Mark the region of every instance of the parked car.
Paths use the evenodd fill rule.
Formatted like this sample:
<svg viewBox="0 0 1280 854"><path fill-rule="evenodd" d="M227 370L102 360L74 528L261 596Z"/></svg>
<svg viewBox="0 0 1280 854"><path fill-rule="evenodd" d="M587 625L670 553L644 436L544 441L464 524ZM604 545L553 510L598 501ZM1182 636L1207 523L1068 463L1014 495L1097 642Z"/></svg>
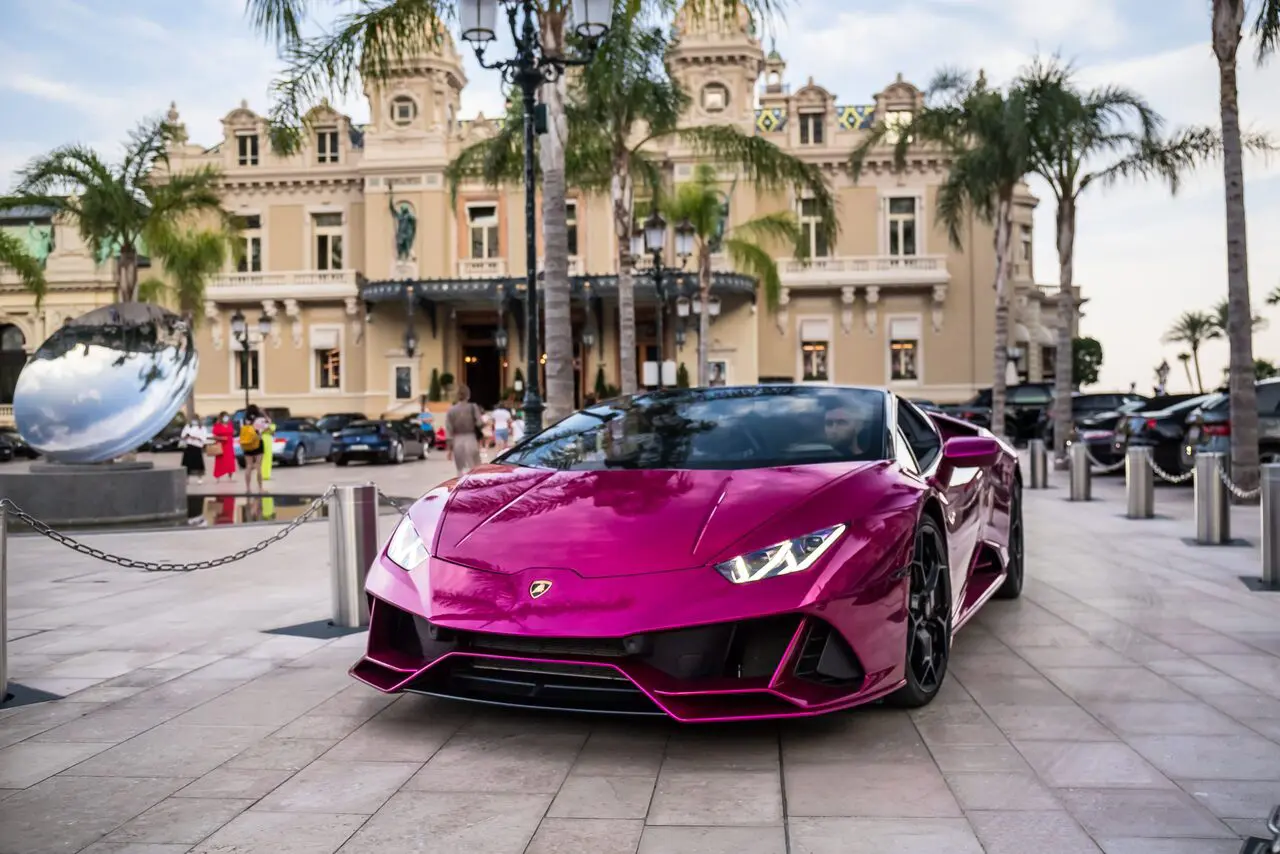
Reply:
<svg viewBox="0 0 1280 854"><path fill-rule="evenodd" d="M318 429L328 433L336 441L343 429L350 424L368 420L366 415L359 413L349 412L345 413L330 413L322 416L315 422Z"/></svg>
<svg viewBox="0 0 1280 854"><path fill-rule="evenodd" d="M331 459L333 453L334 439L329 433L319 429L314 420L289 418L275 422L275 432L273 442L273 455L275 460L301 466L314 459Z"/></svg>
<svg viewBox="0 0 1280 854"><path fill-rule="evenodd" d="M1217 395L1202 395L1183 400L1163 408L1136 412L1122 417L1116 426L1113 447L1115 459L1123 457L1129 445L1143 445L1152 448L1152 458L1158 467L1170 474L1177 474L1186 470L1182 458L1188 418L1198 407ZM1155 402L1163 402L1158 397Z"/></svg>
<svg viewBox="0 0 1280 854"><path fill-rule="evenodd" d="M333 459L338 466L346 466L350 461L382 462L398 464L409 458L426 459L431 439L419 426L402 421L379 419L353 422L342 428L333 448Z"/></svg>
<svg viewBox="0 0 1280 854"><path fill-rule="evenodd" d="M14 459L16 449L10 440L10 436L6 434L0 434L0 462L7 462Z"/></svg>
<svg viewBox="0 0 1280 854"><path fill-rule="evenodd" d="M141 446L140 450L150 452L172 452L180 450L180 439L182 431L186 423L186 414L179 413L153 437Z"/></svg>
<svg viewBox="0 0 1280 854"><path fill-rule="evenodd" d="M1184 472L1194 467L1195 453L1206 452L1229 453L1231 432L1229 395L1217 394L1190 415L1183 453ZM1280 377L1259 381L1256 386L1258 413L1259 458L1262 463L1280 462Z"/></svg>
<svg viewBox="0 0 1280 854"><path fill-rule="evenodd" d="M1052 383L1037 382L1008 386L1006 394L1005 428L1007 437L1016 444L1025 444L1029 439L1041 436L1044 412L1052 400ZM940 407L943 414L964 420L981 427L990 428L991 388L980 390L977 396L967 403Z"/></svg>
<svg viewBox="0 0 1280 854"><path fill-rule="evenodd" d="M1097 462L1107 465L1117 461L1114 457L1114 429L1120 417L1131 412L1139 411L1148 405L1148 399L1140 395L1129 393L1097 392L1083 393L1077 392L1072 395L1072 423L1077 439L1088 444L1091 454ZM1053 446L1055 440L1052 405L1043 410L1041 433L1047 445Z"/></svg>
<svg viewBox="0 0 1280 854"><path fill-rule="evenodd" d="M435 427L433 414L429 412L424 412L405 416L398 420L402 423L421 428L428 440L428 446L434 448L442 448L444 444L443 438L444 432L442 426L438 432Z"/></svg>
<svg viewBox="0 0 1280 854"><path fill-rule="evenodd" d="M29 459L37 459L41 454L30 446L14 426L0 426L0 434L10 447L13 452L14 456L23 457Z"/></svg>

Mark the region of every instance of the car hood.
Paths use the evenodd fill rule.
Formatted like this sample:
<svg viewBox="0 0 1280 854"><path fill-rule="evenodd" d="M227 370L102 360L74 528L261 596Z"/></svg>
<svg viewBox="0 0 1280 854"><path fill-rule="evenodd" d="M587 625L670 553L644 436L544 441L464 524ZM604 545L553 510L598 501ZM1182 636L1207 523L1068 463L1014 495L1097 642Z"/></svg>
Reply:
<svg viewBox="0 0 1280 854"><path fill-rule="evenodd" d="M862 471L884 467L872 462L735 470L553 471L490 465L476 470L457 484L445 506L431 551L437 558L489 571L515 573L533 569L568 569L584 577L638 575L689 568L733 555L724 553L749 533L753 535L751 548L807 532L784 530L770 522L803 502L815 502L819 494ZM814 529L830 523L814 515ZM779 528L775 540L768 540L770 526ZM766 543L754 542L765 535Z"/></svg>

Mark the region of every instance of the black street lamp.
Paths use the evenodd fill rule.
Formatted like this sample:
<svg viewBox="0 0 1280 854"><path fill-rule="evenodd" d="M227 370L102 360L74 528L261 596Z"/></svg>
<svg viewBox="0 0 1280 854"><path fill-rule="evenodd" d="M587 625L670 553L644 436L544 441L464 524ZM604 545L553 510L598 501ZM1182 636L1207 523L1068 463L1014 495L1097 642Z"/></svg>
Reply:
<svg viewBox="0 0 1280 854"><path fill-rule="evenodd" d="M230 319L232 334L241 347L242 352L241 367L241 381L245 396L245 410L250 406L249 370L249 362L248 358L250 339L246 319L242 312L237 309ZM264 338L270 334L272 326L271 318L265 312L260 315L258 322L258 329L260 337Z"/></svg>
<svg viewBox="0 0 1280 854"><path fill-rule="evenodd" d="M572 0L571 9L574 32L585 41L586 56L579 58L569 58L561 54L547 54L539 41L535 0L459 0L462 38L470 43L482 68L500 70L504 81L520 88L523 97L524 117L524 166L526 237L527 360L526 389L523 405L528 436L541 432L544 404L539 394L540 354L536 242L534 160L536 93L541 85L559 80L567 67L585 65L592 59L610 25L613 8L613 0ZM516 52L515 58L494 62L486 61L484 55L489 44L495 40L499 4L505 9Z"/></svg>
<svg viewBox="0 0 1280 854"><path fill-rule="evenodd" d="M685 220L676 226L676 253L680 261L680 268L663 266L663 258L667 228L666 220L655 210L643 223L643 249L652 255L652 274L658 301L656 316L656 330L658 345L658 376L657 387L660 391L664 386L663 371L665 360L664 318L667 305L667 296L665 288L665 275L683 270L692 252L692 226Z"/></svg>

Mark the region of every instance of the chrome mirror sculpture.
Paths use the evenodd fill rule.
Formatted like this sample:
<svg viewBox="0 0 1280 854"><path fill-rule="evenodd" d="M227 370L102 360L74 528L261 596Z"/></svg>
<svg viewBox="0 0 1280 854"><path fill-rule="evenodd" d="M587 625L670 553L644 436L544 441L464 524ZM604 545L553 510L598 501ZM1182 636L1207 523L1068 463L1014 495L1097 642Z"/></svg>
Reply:
<svg viewBox="0 0 1280 854"><path fill-rule="evenodd" d="M192 391L199 365L189 323L159 306L141 303L121 303L97 309L66 323L37 350L19 376L14 394L14 417L18 430L30 445L55 463L103 463L136 449L171 421Z"/></svg>

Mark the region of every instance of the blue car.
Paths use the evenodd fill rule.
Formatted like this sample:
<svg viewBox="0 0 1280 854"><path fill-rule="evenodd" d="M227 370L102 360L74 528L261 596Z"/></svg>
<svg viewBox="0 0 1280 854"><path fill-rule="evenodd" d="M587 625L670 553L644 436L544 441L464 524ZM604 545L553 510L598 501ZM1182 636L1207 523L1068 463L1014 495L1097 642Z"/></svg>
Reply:
<svg viewBox="0 0 1280 854"><path fill-rule="evenodd" d="M426 459L431 439L416 423L380 419L355 422L343 428L336 440L333 451L333 461L341 467L354 460L397 464L409 459Z"/></svg>
<svg viewBox="0 0 1280 854"><path fill-rule="evenodd" d="M273 462L278 464L293 465L304 465L311 459L331 459L334 448L334 439L330 434L318 428L312 419L288 418L276 422L273 444ZM243 468L244 460L237 435L235 442L235 452L239 463Z"/></svg>

